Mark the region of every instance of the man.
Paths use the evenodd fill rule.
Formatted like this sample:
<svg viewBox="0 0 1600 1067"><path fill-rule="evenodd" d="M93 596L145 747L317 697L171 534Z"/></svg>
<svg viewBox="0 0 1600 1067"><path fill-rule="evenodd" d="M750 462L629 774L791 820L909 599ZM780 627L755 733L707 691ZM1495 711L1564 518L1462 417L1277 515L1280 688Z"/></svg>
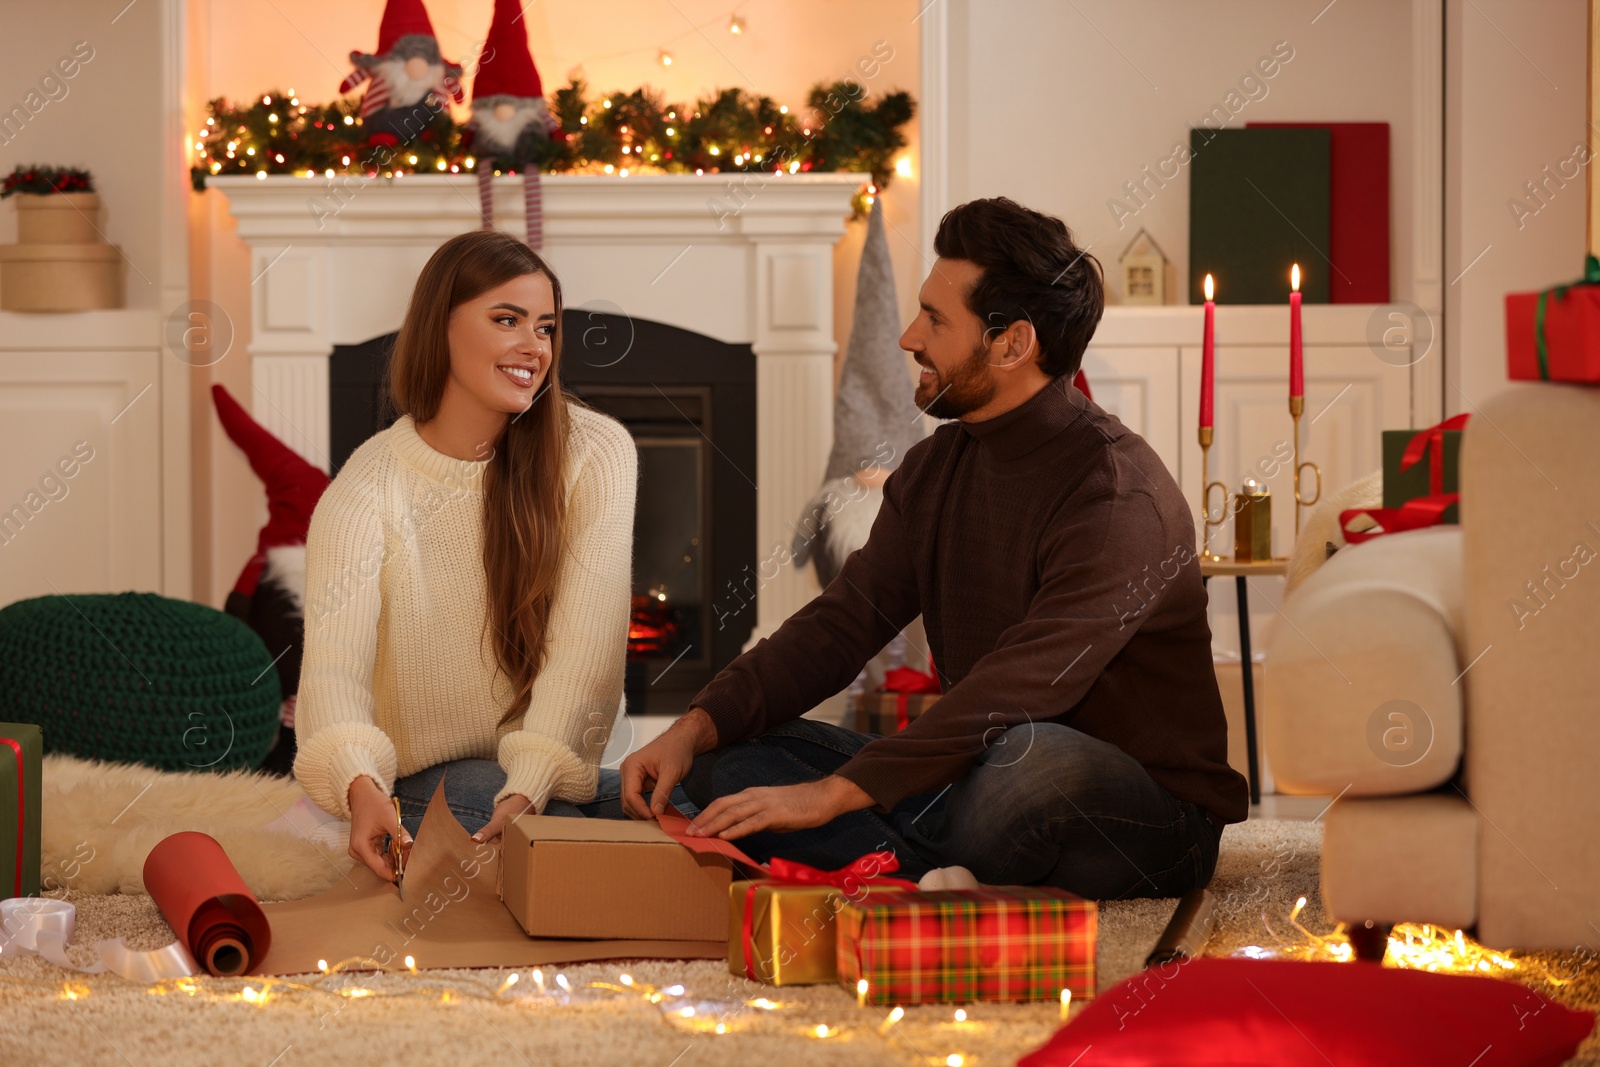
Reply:
<svg viewBox="0 0 1600 1067"><path fill-rule="evenodd" d="M938 259L919 293L920 313L899 341L922 367L915 400L930 414L950 421L910 449L884 485L884 502L868 538L822 594L721 672L694 699L688 713L622 764L623 806L636 819L658 815L678 783L698 806L697 832L740 842L756 858L778 855L834 870L868 851L892 850L909 878L942 866L963 866L987 884L1051 884L1093 899L1179 895L1211 881L1222 826L1247 816L1247 783L1226 763L1226 724L1211 658L1209 627L1189 505L1152 448L1070 384L1104 308L1101 269L1058 220L998 197L966 203L945 214L934 243ZM865 662L920 613L943 689L941 698L899 734L878 738L799 717L849 684Z"/></svg>

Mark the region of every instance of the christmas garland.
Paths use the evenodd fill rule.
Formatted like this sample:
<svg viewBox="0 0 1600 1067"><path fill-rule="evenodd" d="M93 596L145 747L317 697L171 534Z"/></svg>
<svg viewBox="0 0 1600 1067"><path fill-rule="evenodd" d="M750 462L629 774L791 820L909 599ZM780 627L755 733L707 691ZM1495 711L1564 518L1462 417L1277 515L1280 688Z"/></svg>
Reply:
<svg viewBox="0 0 1600 1067"><path fill-rule="evenodd" d="M865 172L873 175L873 193L889 184L894 172L893 156L907 145L902 128L915 115L915 103L905 91L890 92L869 103L859 82L818 83L808 94L809 115L801 116L765 97L734 88L719 91L690 105L666 103L661 93L646 87L590 101L584 81L573 79L548 102L557 125L535 162L546 173L584 173ZM202 191L207 174L288 174L311 177L343 174L456 173L475 170L470 131L454 123L448 110L430 99L430 120L411 141L383 150L367 143L356 100L314 105L275 90L242 107L217 98L193 147L201 162L191 168L193 187Z"/></svg>
<svg viewBox="0 0 1600 1067"><path fill-rule="evenodd" d="M76 168L67 168L45 165L18 165L11 174L6 177L0 189L0 199L19 193L39 194L44 195L56 192L94 192L89 171Z"/></svg>

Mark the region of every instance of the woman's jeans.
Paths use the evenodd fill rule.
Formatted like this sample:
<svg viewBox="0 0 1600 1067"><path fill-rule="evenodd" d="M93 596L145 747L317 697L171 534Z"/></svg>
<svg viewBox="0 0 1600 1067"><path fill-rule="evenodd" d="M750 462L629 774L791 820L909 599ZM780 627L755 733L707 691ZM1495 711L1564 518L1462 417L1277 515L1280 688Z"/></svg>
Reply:
<svg viewBox="0 0 1600 1067"><path fill-rule="evenodd" d="M396 780L393 794L400 800L402 826L414 837L441 778L445 784L445 801L467 833L474 833L492 818L495 795L505 786L505 771L496 761L483 759L460 759L442 763ZM552 798L547 805L544 815L619 819L626 817L621 805L621 777L618 769L600 768L597 794L592 801L580 805ZM699 811L679 785L672 794L672 802L688 817Z"/></svg>
<svg viewBox="0 0 1600 1067"><path fill-rule="evenodd" d="M904 876L915 879L934 867L960 865L969 868L980 882L992 885L1052 885L1093 900L1179 896L1211 882L1222 828L1198 805L1177 799L1151 778L1142 765L1117 747L1059 723L1030 723L1004 731L965 777L950 786L908 798L886 813L871 807L842 815L820 828L790 832L761 832L739 840L740 848L760 861L777 855L832 871L871 851L894 851ZM698 757L683 787L698 808L745 788L809 782L833 773L876 736L799 718L756 737Z"/></svg>

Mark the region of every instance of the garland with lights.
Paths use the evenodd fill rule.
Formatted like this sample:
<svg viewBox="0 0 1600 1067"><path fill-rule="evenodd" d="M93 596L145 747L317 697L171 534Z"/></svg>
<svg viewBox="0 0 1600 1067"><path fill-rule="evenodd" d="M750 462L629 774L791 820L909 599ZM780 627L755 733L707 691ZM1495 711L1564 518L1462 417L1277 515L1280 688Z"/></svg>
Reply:
<svg viewBox="0 0 1600 1067"><path fill-rule="evenodd" d="M868 193L887 187L895 172L894 156L906 146L903 128L916 112L910 94L896 90L869 101L858 82L819 83L811 89L803 116L767 97L736 88L720 90L690 106L666 102L660 92L644 87L591 100L585 82L576 78L555 93L549 110L559 124L535 161L544 173L642 174L647 173L741 173L870 172L874 187L857 197L856 210L864 213ZM199 191L210 174L274 174L332 178L342 174L372 177L411 173L459 173L476 169L468 131L454 123L447 108L430 106L431 120L410 141L386 150L368 144L359 117L359 101L306 104L291 92L268 92L244 107L213 99L204 128L190 144L199 162L191 167L192 186Z"/></svg>

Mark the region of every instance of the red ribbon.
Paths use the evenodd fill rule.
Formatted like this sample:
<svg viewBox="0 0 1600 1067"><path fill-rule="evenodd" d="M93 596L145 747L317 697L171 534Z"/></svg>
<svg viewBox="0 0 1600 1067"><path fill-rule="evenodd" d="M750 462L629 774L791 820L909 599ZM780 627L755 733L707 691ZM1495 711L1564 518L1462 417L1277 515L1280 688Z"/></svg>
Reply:
<svg viewBox="0 0 1600 1067"><path fill-rule="evenodd" d="M1457 431L1463 429L1471 413L1462 413L1414 435L1407 445L1400 462L1400 470L1404 471L1419 462L1426 452L1429 456L1429 495L1435 497L1443 494L1443 435L1445 431Z"/></svg>
<svg viewBox="0 0 1600 1067"><path fill-rule="evenodd" d="M1459 501L1460 493L1443 493L1443 432L1463 430L1471 413L1463 413L1417 433L1408 442L1400 460L1399 469L1404 472L1428 454L1430 495L1414 499L1397 508L1362 508L1342 510L1339 515L1341 530L1348 544L1358 544L1384 534L1424 528L1441 524L1445 510ZM1362 515L1369 516L1379 524L1379 528L1365 531L1351 531L1348 524Z"/></svg>
<svg viewBox="0 0 1600 1067"><path fill-rule="evenodd" d="M898 859L893 852L873 852L861 856L850 864L835 871L826 871L801 863L780 858L773 858L766 867L768 878L747 884L742 924L743 951L747 978L760 981L755 967L753 906L756 890L762 886L785 885L827 885L849 890L852 882L862 886L879 886L913 890L918 887L907 879L879 876L876 872L891 872L899 869Z"/></svg>
<svg viewBox="0 0 1600 1067"><path fill-rule="evenodd" d="M14 751L17 767L18 795L18 819L15 876L15 884L12 896L21 897L23 892L22 877L24 858L24 841L27 818L25 799L25 770L23 753L19 742L13 739L0 737L0 742Z"/></svg>
<svg viewBox="0 0 1600 1067"><path fill-rule="evenodd" d="M1347 544L1358 544L1384 534L1424 528L1440 524L1445 511L1459 500L1460 493L1449 493L1413 499L1399 508L1370 508L1348 509L1340 512L1340 523ZM1349 530L1348 524L1361 515L1370 516L1379 524L1379 528L1358 532Z"/></svg>
<svg viewBox="0 0 1600 1067"><path fill-rule="evenodd" d="M909 722L908 698L913 694L937 694L942 692L938 678L933 674L902 666L886 670L884 683L878 691L896 693L897 729L904 730ZM930 657L930 670L933 665Z"/></svg>

